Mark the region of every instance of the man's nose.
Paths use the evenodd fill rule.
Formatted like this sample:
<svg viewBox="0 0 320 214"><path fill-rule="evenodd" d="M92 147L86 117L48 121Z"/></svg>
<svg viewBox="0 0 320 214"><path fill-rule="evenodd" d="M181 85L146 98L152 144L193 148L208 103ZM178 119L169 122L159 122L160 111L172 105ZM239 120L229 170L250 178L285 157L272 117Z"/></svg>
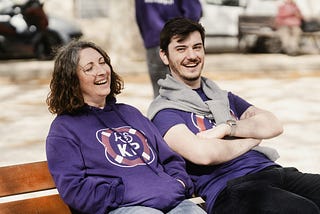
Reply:
<svg viewBox="0 0 320 214"><path fill-rule="evenodd" d="M191 49L187 49L187 58L193 59L193 58L197 57L197 55L195 51L194 52L193 48L189 48Z"/></svg>

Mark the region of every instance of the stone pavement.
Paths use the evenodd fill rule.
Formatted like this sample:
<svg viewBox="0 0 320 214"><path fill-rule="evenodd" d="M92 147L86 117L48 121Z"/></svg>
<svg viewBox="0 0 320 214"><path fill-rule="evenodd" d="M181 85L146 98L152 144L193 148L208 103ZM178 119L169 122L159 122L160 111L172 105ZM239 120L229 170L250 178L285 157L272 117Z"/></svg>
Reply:
<svg viewBox="0 0 320 214"><path fill-rule="evenodd" d="M282 55L245 55L223 54L221 55L210 55L206 58L205 75L215 80L220 87L234 92L257 106L274 112L284 124L284 133L279 137L263 141L263 145L268 145L277 149L281 156L278 162L286 166L295 166L299 169L308 172L320 173L320 141L320 110L319 106L320 100L320 55L289 57ZM45 100L49 91L48 84L52 65L51 61L40 62L32 60L28 61L5 61L0 63L0 124L0 166L5 165L41 160L45 160L45 139L51 122L54 117L47 110ZM152 99L152 91L146 71L145 62L132 62L121 65L115 65L115 69L122 75L125 81L125 89L118 97L119 102L129 103L146 113L147 108Z"/></svg>

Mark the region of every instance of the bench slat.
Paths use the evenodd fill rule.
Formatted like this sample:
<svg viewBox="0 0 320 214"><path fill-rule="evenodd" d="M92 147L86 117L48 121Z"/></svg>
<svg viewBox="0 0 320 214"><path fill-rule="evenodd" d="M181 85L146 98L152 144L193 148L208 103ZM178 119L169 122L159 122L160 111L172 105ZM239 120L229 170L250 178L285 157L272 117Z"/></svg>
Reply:
<svg viewBox="0 0 320 214"><path fill-rule="evenodd" d="M34 198L22 200L3 203L0 203L0 214L36 214L34 213L41 214L71 214L71 213L68 207L62 200L58 194L54 194L56 195L52 195Z"/></svg>
<svg viewBox="0 0 320 214"><path fill-rule="evenodd" d="M54 194L47 195L49 193L44 190L56 189L55 184L48 169L47 161L39 161L41 162L36 162L16 165L0 167L0 198L5 199L0 202L0 214L41 214L71 214L69 207L64 203L59 194L54 191ZM200 197L189 199L203 208L204 201ZM24 196L25 192L30 198L18 199L18 196ZM40 195L45 191L45 195Z"/></svg>
<svg viewBox="0 0 320 214"><path fill-rule="evenodd" d="M49 172L46 160L41 162L37 162L17 165L10 166L0 167L0 197L4 196L8 196L16 194L26 193L35 191L46 190L55 188L54 182Z"/></svg>

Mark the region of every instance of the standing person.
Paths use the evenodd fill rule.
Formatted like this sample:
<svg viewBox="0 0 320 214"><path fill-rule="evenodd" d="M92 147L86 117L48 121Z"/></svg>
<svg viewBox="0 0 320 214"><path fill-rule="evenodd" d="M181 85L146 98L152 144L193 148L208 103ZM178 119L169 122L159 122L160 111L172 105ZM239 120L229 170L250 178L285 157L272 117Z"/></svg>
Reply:
<svg viewBox="0 0 320 214"><path fill-rule="evenodd" d="M278 12L276 16L275 23L277 30L279 36L282 44L282 49L286 54L291 55L297 55L299 51L299 46L301 34L302 33L301 26L303 17L300 10L294 1L295 0L284 0L284 3L279 7Z"/></svg>
<svg viewBox="0 0 320 214"><path fill-rule="evenodd" d="M162 1L154 0L135 0L136 19L146 50L146 56L149 75L152 85L154 98L159 94L159 87L157 83L158 79L164 79L169 72L168 68L163 63L159 57L159 38L160 32L164 25L169 19L177 17L186 17L191 19L197 21L201 18L202 12L201 4L199 0L160 0Z"/></svg>
<svg viewBox="0 0 320 214"><path fill-rule="evenodd" d="M177 18L166 23L160 35L160 56L164 63L169 66L171 73L164 80L160 80L160 95L152 102L148 111L148 116L158 128L171 148L185 158L187 162L187 170L195 184L195 192L205 199L207 212L217 214L225 213L230 214L264 214L268 213L279 214L320 214L320 175L314 174L304 174L293 168L285 168L274 162L274 158L262 147L258 150L254 149L263 139L272 138L282 133L283 129L279 120L270 112L254 106L233 93L222 90L212 81L201 76L205 58L204 43L204 30L201 24L182 18Z"/></svg>
<svg viewBox="0 0 320 214"><path fill-rule="evenodd" d="M199 207L185 198L191 195L193 190L193 184L185 170L185 164L182 158L172 151L166 144L154 125L136 109L129 105L116 103L115 96L121 92L123 83L118 74L114 72L109 57L104 50L93 43L82 41L74 41L61 49L56 57L52 79L50 85L51 90L47 99L49 110L57 116L52 123L46 141L46 151L49 169L53 177L59 192L64 201L75 211L82 213L109 213L113 214L128 213L139 213L152 214L169 213L173 214L180 213L200 214L205 212Z"/></svg>

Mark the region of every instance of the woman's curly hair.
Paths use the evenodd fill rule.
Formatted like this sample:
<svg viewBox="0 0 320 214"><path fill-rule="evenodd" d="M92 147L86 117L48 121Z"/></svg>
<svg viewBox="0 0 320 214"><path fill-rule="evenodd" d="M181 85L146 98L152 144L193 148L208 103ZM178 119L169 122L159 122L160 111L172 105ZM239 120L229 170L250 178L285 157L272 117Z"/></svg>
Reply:
<svg viewBox="0 0 320 214"><path fill-rule="evenodd" d="M50 85L50 91L47 97L46 101L49 107L48 108L51 113L59 115L64 113L68 113L72 114L75 113L82 108L85 104L83 96L80 87L79 79L77 75L77 71L79 60L79 52L86 48L92 48L99 52L103 56L106 63L110 66L111 70L111 75L110 94L106 97L106 101L115 98L116 95L121 93L121 91L123 88L123 81L118 74L115 73L111 64L110 58L104 50L95 44L91 42L78 40L73 40L65 46L61 47L58 51L56 57L55 56L54 68Z"/></svg>

